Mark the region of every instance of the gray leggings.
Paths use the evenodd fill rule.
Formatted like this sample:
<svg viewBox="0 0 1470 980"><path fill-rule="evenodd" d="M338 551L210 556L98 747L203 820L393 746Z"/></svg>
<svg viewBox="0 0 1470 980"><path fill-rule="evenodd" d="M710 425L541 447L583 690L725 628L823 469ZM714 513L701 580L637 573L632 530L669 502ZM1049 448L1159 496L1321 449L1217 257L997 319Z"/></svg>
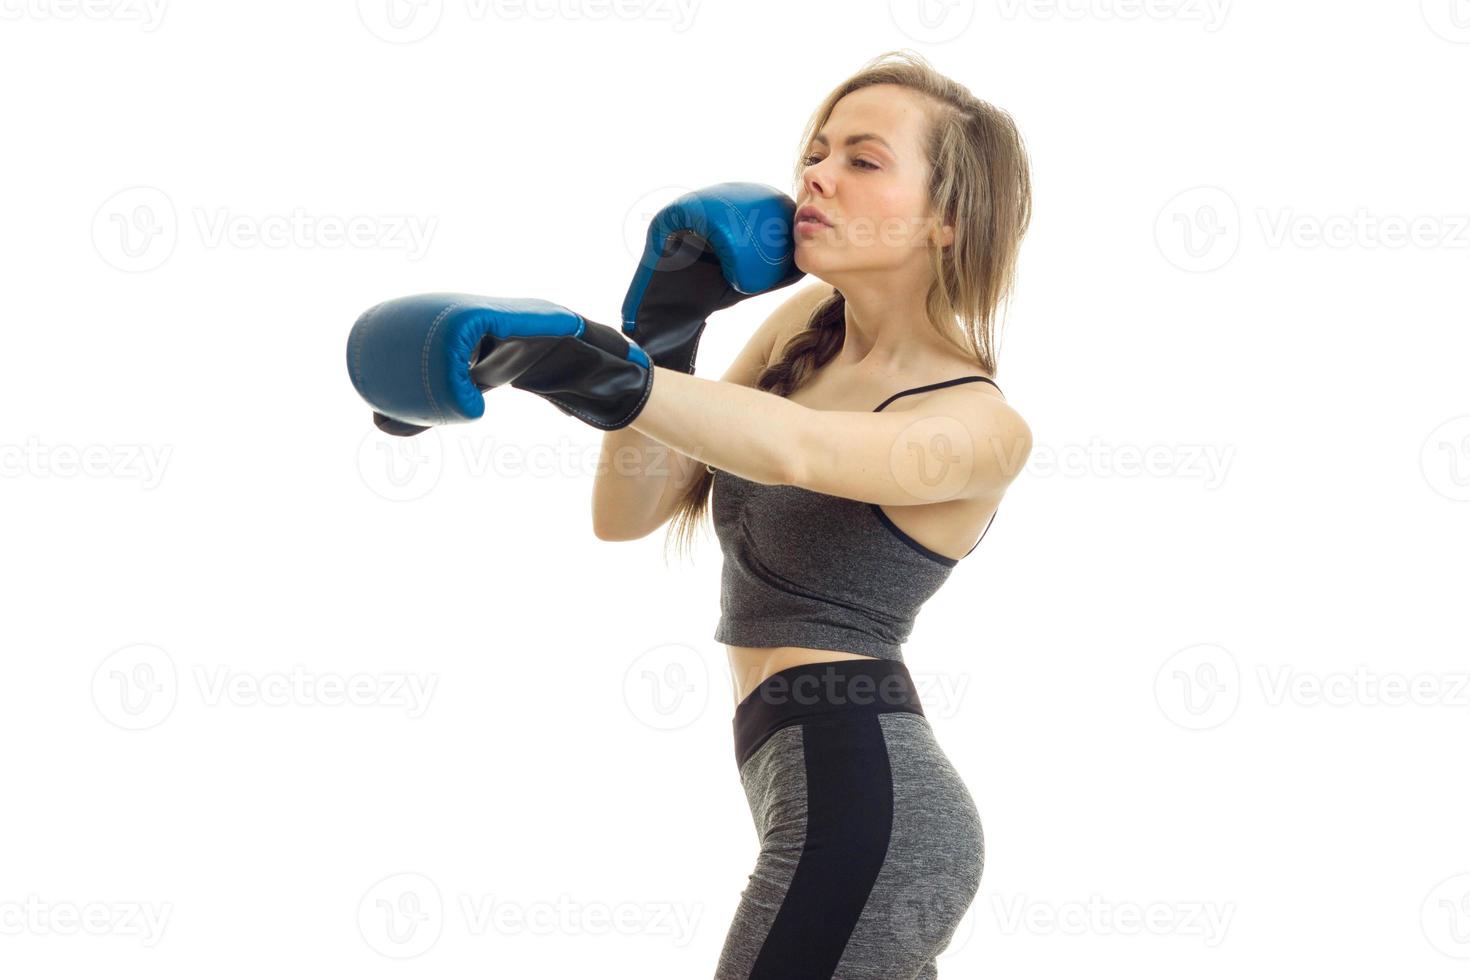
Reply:
<svg viewBox="0 0 1470 980"><path fill-rule="evenodd" d="M734 722L737 766L759 838L760 851L724 943L714 980L935 980L936 962L977 893L985 859L983 833L976 806L960 777L938 745L904 665L899 661L867 659L802 665L772 674L737 707Z"/></svg>

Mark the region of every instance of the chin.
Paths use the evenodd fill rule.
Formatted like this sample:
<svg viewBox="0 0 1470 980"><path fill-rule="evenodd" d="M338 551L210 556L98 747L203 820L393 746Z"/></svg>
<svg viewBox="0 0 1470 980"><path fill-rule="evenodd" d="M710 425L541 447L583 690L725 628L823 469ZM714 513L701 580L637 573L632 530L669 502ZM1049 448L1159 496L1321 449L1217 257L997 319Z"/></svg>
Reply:
<svg viewBox="0 0 1470 980"><path fill-rule="evenodd" d="M812 243L798 240L793 251L793 262L799 270L808 274L815 274L825 266L829 266L831 257L825 249L816 246Z"/></svg>

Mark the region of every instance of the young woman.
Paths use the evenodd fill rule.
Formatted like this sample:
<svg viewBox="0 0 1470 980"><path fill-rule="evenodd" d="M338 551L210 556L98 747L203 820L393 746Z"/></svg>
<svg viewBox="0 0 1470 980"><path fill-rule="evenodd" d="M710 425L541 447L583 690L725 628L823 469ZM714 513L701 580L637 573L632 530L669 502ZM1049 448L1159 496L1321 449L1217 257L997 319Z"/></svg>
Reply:
<svg viewBox="0 0 1470 980"><path fill-rule="evenodd" d="M722 949L716 980L929 978L978 889L984 858L983 834L972 796L934 738L900 654L917 612L980 541L1031 449L1030 431L996 385L995 313L1009 293L1030 210L1029 164L1011 118L909 53L890 51L838 86L819 106L803 135L796 175L795 264L818 281L793 295L758 329L718 384L659 369L653 395L630 426L606 434L603 454L676 452L659 477L602 466L594 495L594 524L604 540L640 538L667 523L684 545L709 508L724 557L718 640L726 644L734 684L736 761L762 847Z"/></svg>

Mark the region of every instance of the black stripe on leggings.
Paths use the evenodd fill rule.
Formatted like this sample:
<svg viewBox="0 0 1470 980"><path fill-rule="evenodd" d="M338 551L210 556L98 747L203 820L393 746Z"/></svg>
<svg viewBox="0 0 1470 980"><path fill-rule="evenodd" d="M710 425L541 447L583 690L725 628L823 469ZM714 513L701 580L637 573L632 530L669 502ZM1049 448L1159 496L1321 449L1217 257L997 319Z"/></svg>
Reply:
<svg viewBox="0 0 1470 980"><path fill-rule="evenodd" d="M812 980L832 977L885 859L892 827L893 791L889 760L878 713L859 718L838 716L803 725L803 741L807 786L807 829L803 850L783 903L753 966L750 980Z"/></svg>

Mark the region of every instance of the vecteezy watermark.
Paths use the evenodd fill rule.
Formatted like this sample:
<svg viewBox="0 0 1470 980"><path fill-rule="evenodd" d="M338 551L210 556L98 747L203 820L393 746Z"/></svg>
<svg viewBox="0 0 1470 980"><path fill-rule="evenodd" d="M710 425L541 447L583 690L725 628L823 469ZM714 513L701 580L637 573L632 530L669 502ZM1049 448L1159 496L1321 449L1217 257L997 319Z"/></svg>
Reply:
<svg viewBox="0 0 1470 980"><path fill-rule="evenodd" d="M1421 926L1427 940L1440 953L1455 959L1470 959L1470 873L1463 873L1445 879L1429 891L1421 905Z"/></svg>
<svg viewBox="0 0 1470 980"><path fill-rule="evenodd" d="M1470 708L1470 673L1419 673L1377 672L1359 664L1350 670L1325 672L1303 671L1292 665L1257 665L1257 678L1266 706L1277 707L1288 704L1300 707L1395 707L1402 706Z"/></svg>
<svg viewBox="0 0 1470 980"><path fill-rule="evenodd" d="M157 446L145 444L47 444L30 435L23 444L0 443L0 478L68 479L73 478L135 480L143 490L154 490L161 482L174 447L170 445Z"/></svg>
<svg viewBox="0 0 1470 980"><path fill-rule="evenodd" d="M1334 249L1470 249L1470 214L1416 215L1380 214L1361 207L1348 214L1304 214L1292 207L1260 208L1254 210L1260 242L1269 249ZM1204 185L1178 193L1162 207L1155 221L1155 241L1160 252L1171 265L1189 272L1210 272L1220 269L1236 256L1247 226L1234 198L1222 188Z"/></svg>
<svg viewBox="0 0 1470 980"><path fill-rule="evenodd" d="M454 920L471 937L490 935L640 935L670 938L676 947L686 947L694 936L704 907L700 903L615 901L580 901L565 893L548 900L511 899L490 894L460 893L447 905L437 883L424 874L407 872L386 876L367 889L357 905L358 930L369 947L387 958L410 959L430 950Z"/></svg>
<svg viewBox="0 0 1470 980"><path fill-rule="evenodd" d="M971 686L972 675L966 672L955 674L943 672L913 672L911 675L916 693L926 716L934 719L955 717L959 712Z"/></svg>
<svg viewBox="0 0 1470 980"><path fill-rule="evenodd" d="M1421 249L1470 249L1470 215L1379 215L1360 207L1351 214L1320 215L1302 214L1289 207L1273 209L1257 208L1258 222L1266 245L1274 249L1289 246L1301 249L1322 247L1341 249L1398 249L1406 247Z"/></svg>
<svg viewBox="0 0 1470 980"><path fill-rule="evenodd" d="M1400 707L1470 709L1470 671L1432 672L1379 671L1361 664L1340 670L1303 670L1292 664L1256 664L1253 673L1261 706L1268 708L1375 708ZM1200 730L1217 727L1232 718L1246 691L1243 674L1232 652L1211 643L1181 649L1165 660L1155 677L1155 699L1166 718L1183 728Z"/></svg>
<svg viewBox="0 0 1470 980"><path fill-rule="evenodd" d="M1169 21L1200 24L1207 33L1214 33L1223 27L1231 6L1231 0L996 0L1001 17L1007 20L1015 20L1021 17L1037 20L1100 21Z"/></svg>
<svg viewBox="0 0 1470 980"><path fill-rule="evenodd" d="M1420 456L1421 471L1426 481L1433 490L1450 500L1459 502L1470 501L1470 415L1463 415L1443 421L1431 431L1423 443Z"/></svg>
<svg viewBox="0 0 1470 980"><path fill-rule="evenodd" d="M1046 936L1062 935L1067 936L1178 936L1202 941L1204 946L1214 948L1223 943L1236 910L1235 902L1187 901L1111 901L1095 894L1085 900L1059 901L1034 900L1022 895L1011 897L991 896L991 905L999 931L1005 935L1024 933Z"/></svg>
<svg viewBox="0 0 1470 980"><path fill-rule="evenodd" d="M855 217L844 220L841 224L822 226L811 232L799 231L795 240L798 251L802 245L842 245L858 248L878 247L907 249L925 246L932 232L932 219L902 216L890 216L878 218Z"/></svg>
<svg viewBox="0 0 1470 980"><path fill-rule="evenodd" d="M177 214L171 199L160 189L148 186L134 186L119 191L103 202L94 213L91 232L94 245L101 257L113 267L126 272L146 272L161 266L173 254L178 238Z"/></svg>
<svg viewBox="0 0 1470 980"><path fill-rule="evenodd" d="M1195 479L1206 489L1214 490L1223 484L1237 447L1231 445L1193 444L1186 443L1145 445L1108 444L1094 436L1086 445L1071 444L1056 446L1041 444L1034 446L1026 465L1027 473L1039 477L1078 477Z"/></svg>
<svg viewBox="0 0 1470 980"><path fill-rule="evenodd" d="M1470 43L1470 0L1420 0L1421 13L1425 21L1433 32L1440 37L1453 43L1464 44Z"/></svg>
<svg viewBox="0 0 1470 980"><path fill-rule="evenodd" d="M247 672L222 664L194 664L189 675L203 707L330 708L334 707L401 709L409 719L421 718L429 707L438 682L438 675L391 672L362 672L345 675L331 672L313 672L298 664L285 671ZM170 716L179 698L179 673L168 651L150 644L136 644L116 650L103 659L94 672L91 684L93 704L104 719L125 730L143 730L157 726Z"/></svg>
<svg viewBox="0 0 1470 980"><path fill-rule="evenodd" d="M669 24L675 33L683 33L692 26L700 0L458 0L452 7L456 13L473 24L493 20L499 23L561 21L642 21ZM359 20L374 37L392 44L410 44L427 38L439 28L445 14L446 0L357 0Z"/></svg>
<svg viewBox="0 0 1470 980"><path fill-rule="evenodd" d="M299 664L285 671L257 673L238 671L226 665L194 665L193 676L203 704L210 707L228 706L239 707L384 707L402 709L408 718L418 719L427 711L438 682L438 675L390 672L342 674L309 672Z"/></svg>
<svg viewBox="0 0 1470 980"><path fill-rule="evenodd" d="M46 901L34 893L19 901L0 900L0 936L66 937L81 934L100 937L113 936L137 939L144 948L153 948L160 942L173 912L173 904L124 901Z"/></svg>
<svg viewBox="0 0 1470 980"><path fill-rule="evenodd" d="M178 675L173 660L165 650L149 644L136 644L113 651L99 665L94 672L91 685L93 702L102 717L122 729L141 730L151 728L166 720L173 710L178 699Z"/></svg>
<svg viewBox="0 0 1470 980"><path fill-rule="evenodd" d="M705 463L662 445L621 447L604 459L601 442L562 436L550 441L523 442L488 436L462 436L451 443L453 451L446 453L445 441L438 426L409 437L391 436L371 426L357 447L357 463L360 479L369 490L386 500L400 502L420 499L436 488L450 460L470 478L477 480L534 479L589 480L611 471L622 477L643 476L683 479ZM464 427L456 423L450 430L463 434Z"/></svg>
<svg viewBox="0 0 1470 980"><path fill-rule="evenodd" d="M1241 228L1239 209L1233 197L1220 187L1201 186L1180 192L1162 207L1155 221L1155 241L1160 252L1172 265L1189 272L1208 272L1222 267L1233 258L1240 244Z"/></svg>
<svg viewBox="0 0 1470 980"><path fill-rule="evenodd" d="M932 44L945 43L958 37L968 29L973 20L975 12L975 0L889 0L890 19L900 31L915 41Z"/></svg>
<svg viewBox="0 0 1470 980"><path fill-rule="evenodd" d="M340 248L402 250L410 261L416 261L425 255L438 224L438 217L401 214L344 216L310 213L303 207L294 207L289 214L252 214L236 212L228 208L195 208L193 212L200 239L206 248L228 247L238 249L264 248L331 249Z"/></svg>
<svg viewBox="0 0 1470 980"><path fill-rule="evenodd" d="M103 21L136 24L145 32L151 32L161 26L168 0L0 0L0 21L74 21L78 20Z"/></svg>
<svg viewBox="0 0 1470 980"><path fill-rule="evenodd" d="M394 502L404 502L422 498L436 487L444 470L444 449L438 429L432 427L411 437L392 436L372 426L366 433L357 448L357 463L359 475L364 485L379 497Z"/></svg>
<svg viewBox="0 0 1470 980"><path fill-rule="evenodd" d="M625 249L645 267L657 262L662 270L676 270L697 262L703 250L692 243L681 251L665 251L656 235L673 224L653 221L662 210L680 201L680 217L687 220L687 226L700 226L700 208L723 212L727 205L719 197L691 196L693 189L679 185L666 185L641 194L624 213L622 226ZM890 248L912 248L922 245L932 233L932 220L909 216L864 217L858 216L810 232L799 233L793 246L799 249L804 246L868 248L875 246ZM780 256L793 247L792 230L789 217L773 211L757 219L749 217L726 231L742 245L768 256ZM709 214L710 224L716 223L722 214Z"/></svg>
<svg viewBox="0 0 1470 980"><path fill-rule="evenodd" d="M894 483L909 496L909 502L916 503L948 500L962 493L978 470L985 474L1000 473L1009 479L1014 477L1027 460L1032 447L1029 433L979 432L972 423L942 412L921 411L892 437L888 453L889 471ZM992 404L995 396L980 386L951 387L947 398L983 399Z"/></svg>
<svg viewBox="0 0 1470 980"><path fill-rule="evenodd" d="M978 870L972 875L952 867L939 872L929 872L916 876L892 897L894 932L936 945L949 939L935 958L941 962L959 955L973 938L982 905L974 900L978 890ZM979 864L983 865L983 850L982 846Z"/></svg>
<svg viewBox="0 0 1470 980"><path fill-rule="evenodd" d="M658 730L684 729L703 715L710 701L711 675L703 657L691 646L671 642L648 649L632 660L623 677L623 698L630 713L643 724ZM762 683L760 696L774 703L784 698L834 699L838 703L868 704L901 694L902 678L885 678L886 688L866 677L847 678L837 677L828 682L806 675L799 684L789 686L779 674ZM947 718L957 715L970 687L971 675L920 671L911 675L913 693L917 695L927 718Z"/></svg>
<svg viewBox="0 0 1470 980"><path fill-rule="evenodd" d="M699 260L705 250L704 243L695 236L686 238L678 249L666 249L661 236L676 230L706 228L726 224L722 236L731 246L757 252L769 263L790 252L792 245L790 216L770 208L765 213L747 212L736 223L730 224L725 213L729 205L718 192L711 194L680 185L664 185L641 194L625 211L622 221L623 240L628 254L639 261L641 274L656 266L666 272L687 268ZM677 203L678 207L663 219L655 222L659 214Z"/></svg>
<svg viewBox="0 0 1470 980"><path fill-rule="evenodd" d="M370 33L381 40L396 44L414 43L427 37L435 31L443 17L444 0L357 0L358 19Z"/></svg>
<svg viewBox="0 0 1470 980"><path fill-rule="evenodd" d="M668 937L676 948L686 947L694 936L704 906L699 903L576 900L564 893L551 900L513 900L487 895L460 895L459 904L467 930L471 936L496 935L604 935Z"/></svg>
<svg viewBox="0 0 1470 980"><path fill-rule="evenodd" d="M953 416L929 413L916 419L899 432L890 445L888 464L894 482L917 503L947 500L957 496L969 483L976 465L983 461L966 424ZM997 445L1001 468L1016 457L1016 449ZM969 452L959 452L957 447L967 447Z"/></svg>
<svg viewBox="0 0 1470 980"><path fill-rule="evenodd" d="M1239 666L1231 652L1215 644L1200 644L1174 652L1159 668L1154 682L1156 702L1166 717L1181 727L1193 730L1202 730L1216 727L1230 719L1239 705L1241 684Z"/></svg>
<svg viewBox="0 0 1470 980"><path fill-rule="evenodd" d="M678 643L667 643L645 650L630 662L623 679L623 697L630 714L648 727L664 731L682 729L701 717L709 700L711 683L708 669L702 656L693 647Z"/></svg>
<svg viewBox="0 0 1470 980"><path fill-rule="evenodd" d="M195 207L188 211L197 243L205 249L286 249L309 250L346 248L403 251L409 261L417 261L426 254L438 225L438 217L402 214L366 215L315 214L298 205L286 213L245 213L226 207ZM160 267L172 256L182 235L177 210L170 196L159 188L141 185L122 189L100 204L92 219L92 242L102 260L123 272L146 272Z"/></svg>
<svg viewBox="0 0 1470 980"><path fill-rule="evenodd" d="M437 885L425 875L406 872L387 876L370 886L359 901L357 917L359 931L368 946L383 956L395 959L406 959L422 955L435 945L444 929L444 903Z"/></svg>
<svg viewBox="0 0 1470 980"><path fill-rule="evenodd" d="M667 185L648 191L635 200L625 212L622 223L623 240L629 256L641 262L645 261L645 254L648 250L652 220L661 210L683 196L691 193L696 189L681 185ZM689 258L689 262L693 262L697 255Z"/></svg>
<svg viewBox="0 0 1470 980"><path fill-rule="evenodd" d="M793 672L779 671L765 678L749 697L751 702L770 706L806 708L896 709L909 707L917 699L918 691L910 676L902 673L888 673L878 677L863 673L850 673L851 666L859 661L844 660L811 663Z"/></svg>
<svg viewBox="0 0 1470 980"><path fill-rule="evenodd" d="M975 930L978 905L975 901L983 874L985 861L985 841L983 828L973 800L962 785L953 784L953 791L931 801L934 807L947 813L944 859L919 869L891 895L892 925L895 934L912 937L914 941L941 950L936 959L958 954L969 941Z"/></svg>

